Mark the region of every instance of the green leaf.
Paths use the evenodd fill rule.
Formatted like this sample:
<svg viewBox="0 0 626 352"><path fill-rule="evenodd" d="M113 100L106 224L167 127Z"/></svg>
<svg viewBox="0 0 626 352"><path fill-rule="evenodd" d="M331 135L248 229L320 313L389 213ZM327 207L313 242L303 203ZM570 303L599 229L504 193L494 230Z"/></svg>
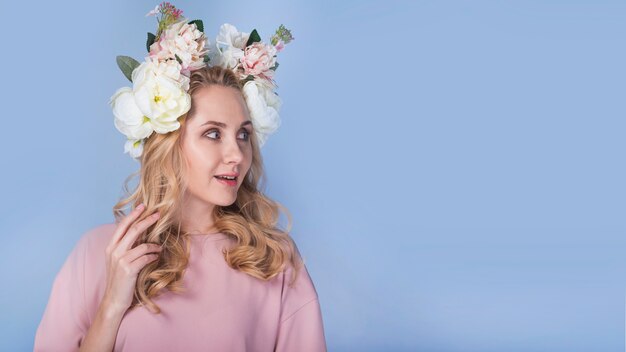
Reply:
<svg viewBox="0 0 626 352"><path fill-rule="evenodd" d="M241 84L242 86L246 84L244 83L250 82L248 81L252 81L254 80L254 76L252 75L247 75L242 81L241 79Z"/></svg>
<svg viewBox="0 0 626 352"><path fill-rule="evenodd" d="M205 62L205 63L210 61L210 58L208 54L204 56L204 58L203 62Z"/></svg>
<svg viewBox="0 0 626 352"><path fill-rule="evenodd" d="M181 64L182 64L182 61L176 53L175 56L175 57L177 61Z"/></svg>
<svg viewBox="0 0 626 352"><path fill-rule="evenodd" d="M271 69L275 71L276 71L277 67L278 69L279 64L277 61L274 66L269 69Z"/></svg>
<svg viewBox="0 0 626 352"><path fill-rule="evenodd" d="M150 52L150 47L154 42L156 38L157 37L153 34L149 32L148 31L147 38L147 44L146 42L147 51Z"/></svg>
<svg viewBox="0 0 626 352"><path fill-rule="evenodd" d="M118 66L129 81L132 83L132 73L136 67L137 68L140 64L140 63L131 57L127 56L117 55L116 60Z"/></svg>
<svg viewBox="0 0 626 352"><path fill-rule="evenodd" d="M204 29L202 20L198 19L188 22L188 24L190 24L195 23L198 30L202 32L204 32Z"/></svg>
<svg viewBox="0 0 626 352"><path fill-rule="evenodd" d="M261 39L256 29L252 29L254 30L250 33L248 40L246 44L246 47L256 42L260 42L261 40Z"/></svg>

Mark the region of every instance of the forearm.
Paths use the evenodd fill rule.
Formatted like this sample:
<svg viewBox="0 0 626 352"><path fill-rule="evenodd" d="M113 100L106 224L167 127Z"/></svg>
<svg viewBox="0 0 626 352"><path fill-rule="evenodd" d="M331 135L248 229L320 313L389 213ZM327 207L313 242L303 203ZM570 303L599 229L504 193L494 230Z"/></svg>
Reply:
<svg viewBox="0 0 626 352"><path fill-rule="evenodd" d="M112 352L114 347L118 330L124 313L111 309L105 304L101 304L99 308L93 323L87 333L80 346L80 352Z"/></svg>

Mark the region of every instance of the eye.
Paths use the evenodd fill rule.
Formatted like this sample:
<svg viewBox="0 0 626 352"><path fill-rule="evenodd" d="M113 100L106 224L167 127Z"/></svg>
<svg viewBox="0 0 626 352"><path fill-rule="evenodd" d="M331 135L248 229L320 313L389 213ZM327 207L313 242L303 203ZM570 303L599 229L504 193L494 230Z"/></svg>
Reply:
<svg viewBox="0 0 626 352"><path fill-rule="evenodd" d="M206 133L205 132L205 136L207 136L213 133L219 133L219 131L214 129L215 130L211 130ZM208 138L213 139L214 139L216 138L210 137Z"/></svg>
<svg viewBox="0 0 626 352"><path fill-rule="evenodd" d="M247 142L250 138L250 132L246 129L242 129L241 133L245 136L240 139ZM217 137L210 137L210 135L215 133L219 134L220 132L220 131L216 129L212 129L204 134L206 136L211 139L220 139Z"/></svg>
<svg viewBox="0 0 626 352"><path fill-rule="evenodd" d="M243 139L244 141L248 141L250 137L250 132L248 130L245 129L241 131L245 134L245 137Z"/></svg>

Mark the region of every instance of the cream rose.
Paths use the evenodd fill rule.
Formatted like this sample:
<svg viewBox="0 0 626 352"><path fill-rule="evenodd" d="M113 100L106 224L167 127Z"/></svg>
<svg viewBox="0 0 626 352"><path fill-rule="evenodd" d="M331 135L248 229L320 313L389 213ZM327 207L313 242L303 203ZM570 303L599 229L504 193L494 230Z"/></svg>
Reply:
<svg viewBox="0 0 626 352"><path fill-rule="evenodd" d="M269 135L278 129L280 125L280 118L278 112L282 104L281 100L271 89L268 85L253 80L245 83L243 88L243 92L259 142L259 146L263 146Z"/></svg>
<svg viewBox="0 0 626 352"><path fill-rule="evenodd" d="M157 133L166 133L177 129L181 126L177 119L191 108L191 98L187 91L189 87L189 78L180 73L180 64L175 60L169 60L165 62L147 58L148 59L132 72L133 91L138 108L149 119L152 126Z"/></svg>
<svg viewBox="0 0 626 352"><path fill-rule="evenodd" d="M140 140L128 139L125 144L124 147L124 152L129 154L132 158L137 159L142 155L143 151L144 140Z"/></svg>
<svg viewBox="0 0 626 352"><path fill-rule="evenodd" d="M135 97L131 88L127 87L122 87L114 93L109 102L112 108L115 117L114 124L119 131L130 139L140 139L148 137L153 132L153 128L148 119L141 111L138 107L135 101Z"/></svg>

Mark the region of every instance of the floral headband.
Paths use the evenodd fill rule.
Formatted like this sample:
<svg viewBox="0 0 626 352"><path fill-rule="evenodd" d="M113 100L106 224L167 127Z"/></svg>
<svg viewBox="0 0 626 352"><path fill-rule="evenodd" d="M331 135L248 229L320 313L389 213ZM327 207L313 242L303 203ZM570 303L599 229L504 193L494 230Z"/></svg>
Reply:
<svg viewBox="0 0 626 352"><path fill-rule="evenodd" d="M243 83L243 93L260 147L280 125L279 110L282 102L275 90L277 86L273 79L278 63L275 56L294 38L282 24L270 39L270 44L263 43L255 28L251 33L239 32L234 26L227 23L221 26L214 45L205 37L202 20L188 20L182 16L182 11L167 2L162 2L145 16L159 15L157 34L148 33L146 46L149 53L141 64L129 56L117 56L117 64L126 77L131 81L133 87L121 87L114 93L109 102L113 110L115 127L128 138L123 150L137 160L142 155L144 142L154 132L164 134L178 129L180 125L178 118L191 108L191 97L188 93L191 72L204 67L219 66L232 70Z"/></svg>

